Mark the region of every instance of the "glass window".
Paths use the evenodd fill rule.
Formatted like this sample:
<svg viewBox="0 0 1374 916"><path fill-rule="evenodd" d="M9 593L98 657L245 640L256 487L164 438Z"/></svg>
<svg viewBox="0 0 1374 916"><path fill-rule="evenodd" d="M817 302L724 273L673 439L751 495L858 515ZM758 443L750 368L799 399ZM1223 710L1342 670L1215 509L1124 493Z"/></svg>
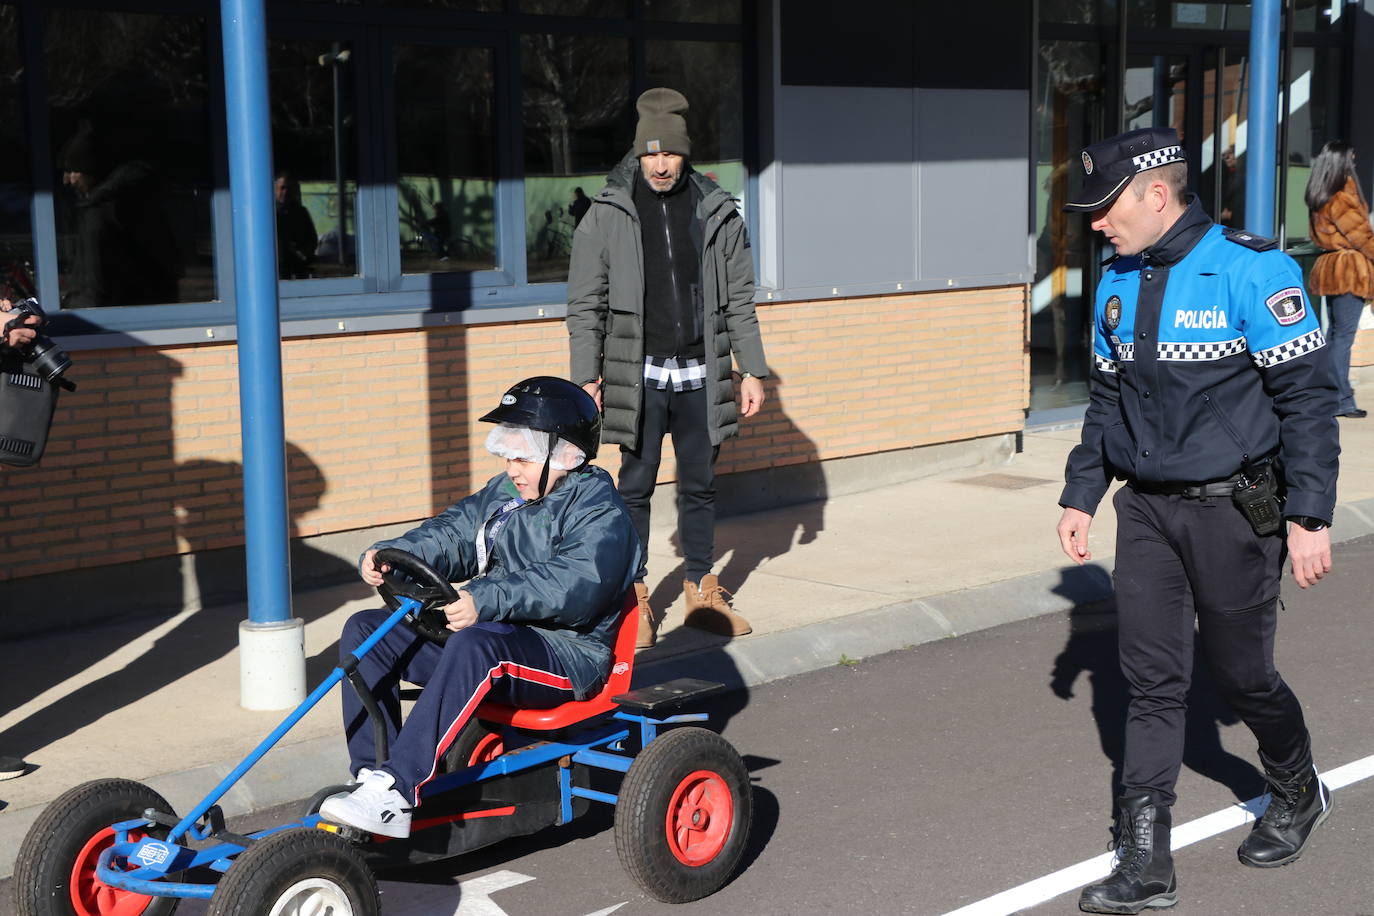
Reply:
<svg viewBox="0 0 1374 916"><path fill-rule="evenodd" d="M1319 49L1296 47L1294 51L1290 74L1287 172L1283 215L1288 239L1307 238L1309 234L1309 215L1305 202L1305 192L1313 158L1327 141L1350 139L1342 133L1340 114L1341 78L1341 53L1335 49ZM1357 157L1365 159L1366 151L1356 150Z"/></svg>
<svg viewBox="0 0 1374 916"><path fill-rule="evenodd" d="M56 177L56 223L62 305L71 308L204 301L216 298L209 210L212 190L204 20L192 16L53 9L43 19L42 61L46 78Z"/></svg>
<svg viewBox="0 0 1374 916"><path fill-rule="evenodd" d="M1040 21L1046 23L1078 24L1099 26L1115 24L1118 0L1041 0L1039 11Z"/></svg>
<svg viewBox="0 0 1374 916"><path fill-rule="evenodd" d="M589 197L601 188L606 173L628 152L633 139L629 40L595 36L535 34L521 36L522 106L524 124L527 275L531 282L566 281L575 218L570 210L580 190Z"/></svg>
<svg viewBox="0 0 1374 916"><path fill-rule="evenodd" d="M519 9L526 13L549 15L609 18L621 18L629 16L629 5L627 0L519 0Z"/></svg>
<svg viewBox="0 0 1374 916"><path fill-rule="evenodd" d="M268 56L277 228L278 273L284 279L356 275L356 224L357 192L353 49L351 43L306 39L273 39L268 42Z"/></svg>
<svg viewBox="0 0 1374 916"><path fill-rule="evenodd" d="M646 45L646 76L648 85L676 88L688 98L689 108L686 116L692 149L692 164L696 170L707 174L743 202L745 187L743 156L744 133L743 124L742 47L735 42L649 41Z"/></svg>
<svg viewBox="0 0 1374 916"><path fill-rule="evenodd" d="M481 12L504 11L506 0L381 0L381 5L388 7L433 8L471 12Z"/></svg>
<svg viewBox="0 0 1374 916"><path fill-rule="evenodd" d="M396 104L397 184L399 231L403 273L492 270L496 265L495 182L493 112L495 103L493 50L471 46L397 45L392 52Z"/></svg>
<svg viewBox="0 0 1374 916"><path fill-rule="evenodd" d="M671 21L738 24L741 20L741 0L640 0L645 18L652 21Z"/></svg>
<svg viewBox="0 0 1374 916"><path fill-rule="evenodd" d="M0 123L6 124L9 141L0 145L0 295L13 299L36 295L31 214L30 209L32 194L30 175L29 145L22 140L29 135L25 126L23 96L24 83L19 41L19 15L13 6L0 6L0 57L6 69L0 76Z"/></svg>

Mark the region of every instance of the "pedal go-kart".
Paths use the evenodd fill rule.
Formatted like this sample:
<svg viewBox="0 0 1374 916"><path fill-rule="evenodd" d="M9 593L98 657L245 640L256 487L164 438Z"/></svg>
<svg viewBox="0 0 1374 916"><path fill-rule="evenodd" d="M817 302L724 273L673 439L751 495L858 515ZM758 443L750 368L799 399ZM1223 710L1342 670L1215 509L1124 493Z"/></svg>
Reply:
<svg viewBox="0 0 1374 916"><path fill-rule="evenodd" d="M317 812L325 799L352 786L325 786L307 802L304 816L282 826L242 836L227 830L218 800L354 667L353 661L335 668L322 684L189 813L178 819L169 803L150 787L125 779L100 779L75 787L52 802L30 829L17 856L14 889L22 916L164 916L184 898L208 899L210 916L377 915L380 903L374 869L446 858L573 820L596 802L613 805L616 845L623 867L647 893L664 902L685 902L711 895L729 880L745 849L753 810L747 769L734 748L714 731L683 724L707 719L702 713L663 715L679 704L717 691L721 686L688 678L630 691L637 617L633 593L622 608L611 677L597 697L536 711L484 703L445 755L442 774L424 787L408 840L390 839L323 822ZM386 550L375 559L392 567L379 591L394 613L352 656L359 660L393 627L404 619L431 638L442 638L444 605L457 599L453 587L425 563L399 550ZM386 757L386 732L374 700L356 677L351 682L369 708L380 758Z"/></svg>

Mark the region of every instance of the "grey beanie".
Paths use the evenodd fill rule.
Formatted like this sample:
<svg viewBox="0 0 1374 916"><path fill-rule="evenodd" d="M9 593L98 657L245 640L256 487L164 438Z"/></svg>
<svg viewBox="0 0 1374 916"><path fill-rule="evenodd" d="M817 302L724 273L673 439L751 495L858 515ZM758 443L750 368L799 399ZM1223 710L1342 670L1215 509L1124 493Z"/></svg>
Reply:
<svg viewBox="0 0 1374 916"><path fill-rule="evenodd" d="M646 90L635 102L639 117L633 145L634 153L637 157L662 152L679 154L685 157L690 157L690 139L688 135L684 115L690 105L687 100L679 91L663 87Z"/></svg>

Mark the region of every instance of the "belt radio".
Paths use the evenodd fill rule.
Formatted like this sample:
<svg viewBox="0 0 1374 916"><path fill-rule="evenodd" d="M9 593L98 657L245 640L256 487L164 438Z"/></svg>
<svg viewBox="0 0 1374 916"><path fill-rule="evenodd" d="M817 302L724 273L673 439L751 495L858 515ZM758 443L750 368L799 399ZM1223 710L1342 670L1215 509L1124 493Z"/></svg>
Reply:
<svg viewBox="0 0 1374 916"><path fill-rule="evenodd" d="M1232 492L1232 499L1258 536L1267 536L1278 533L1282 527L1282 499L1279 494L1279 485L1272 461L1258 466L1247 463L1238 476L1235 488Z"/></svg>

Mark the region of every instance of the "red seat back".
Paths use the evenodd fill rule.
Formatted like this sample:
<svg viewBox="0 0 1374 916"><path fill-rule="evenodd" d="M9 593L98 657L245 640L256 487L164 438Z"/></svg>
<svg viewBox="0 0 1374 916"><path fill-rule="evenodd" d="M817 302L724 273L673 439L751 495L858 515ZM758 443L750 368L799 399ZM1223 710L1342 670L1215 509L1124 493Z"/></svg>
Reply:
<svg viewBox="0 0 1374 916"><path fill-rule="evenodd" d="M570 701L548 709L522 709L486 701L479 706L476 715L480 720L533 730L554 730L572 725L615 708L613 698L630 690L639 617L637 610L638 603L633 588L625 596L614 646L611 672L603 688L594 696L582 701Z"/></svg>

